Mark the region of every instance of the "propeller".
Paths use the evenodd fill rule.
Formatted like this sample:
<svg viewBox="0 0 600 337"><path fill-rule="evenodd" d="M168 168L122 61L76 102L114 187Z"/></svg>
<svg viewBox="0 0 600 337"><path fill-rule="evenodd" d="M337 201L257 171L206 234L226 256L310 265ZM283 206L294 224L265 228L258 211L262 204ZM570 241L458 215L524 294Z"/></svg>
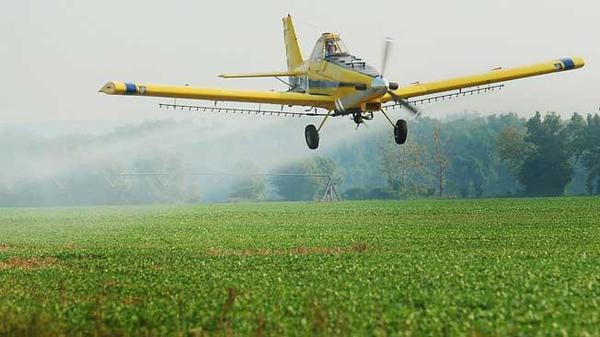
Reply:
<svg viewBox="0 0 600 337"><path fill-rule="evenodd" d="M385 77L387 73L386 71L388 67L389 61L389 56L391 53L392 48L393 44L393 39L387 36L384 40L382 59L381 66L381 77Z"/></svg>
<svg viewBox="0 0 600 337"><path fill-rule="evenodd" d="M414 106L404 99L400 97L392 91L388 89L388 92L395 102L399 104L403 107L405 108L415 115L419 115L420 111Z"/></svg>
<svg viewBox="0 0 600 337"><path fill-rule="evenodd" d="M388 66L393 45L393 39L388 37L384 41L382 56L381 74L372 80L370 88L361 92L340 98L335 101L335 105L337 110L342 112L355 107L366 101L383 96L387 93L391 96L394 101L414 114L418 115L419 111L407 101L393 92L399 87L398 83L386 81L385 76L387 72Z"/></svg>

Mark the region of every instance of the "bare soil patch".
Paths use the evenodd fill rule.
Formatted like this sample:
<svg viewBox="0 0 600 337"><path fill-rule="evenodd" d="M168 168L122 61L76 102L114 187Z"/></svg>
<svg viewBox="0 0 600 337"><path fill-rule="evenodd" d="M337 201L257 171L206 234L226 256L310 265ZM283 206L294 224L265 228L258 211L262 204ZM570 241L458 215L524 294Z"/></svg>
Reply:
<svg viewBox="0 0 600 337"><path fill-rule="evenodd" d="M11 257L5 261L0 261L0 270L7 269L22 269L29 270L34 269L47 268L52 266L56 263L56 259L49 257L41 258L37 257L33 257L26 259L18 257Z"/></svg>

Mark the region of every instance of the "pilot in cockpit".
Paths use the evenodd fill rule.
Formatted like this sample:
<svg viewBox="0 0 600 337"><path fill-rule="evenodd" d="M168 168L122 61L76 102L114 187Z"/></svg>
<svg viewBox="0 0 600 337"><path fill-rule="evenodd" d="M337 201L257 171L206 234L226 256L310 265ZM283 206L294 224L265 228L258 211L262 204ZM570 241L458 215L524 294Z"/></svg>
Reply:
<svg viewBox="0 0 600 337"><path fill-rule="evenodd" d="M326 57L327 57L335 55L339 53L338 48L334 40L330 40L326 41Z"/></svg>

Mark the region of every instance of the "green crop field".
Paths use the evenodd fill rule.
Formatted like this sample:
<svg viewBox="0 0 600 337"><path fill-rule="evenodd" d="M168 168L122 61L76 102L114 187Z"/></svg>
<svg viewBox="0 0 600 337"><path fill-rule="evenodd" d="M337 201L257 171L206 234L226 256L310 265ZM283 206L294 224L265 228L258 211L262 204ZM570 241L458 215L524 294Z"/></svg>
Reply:
<svg viewBox="0 0 600 337"><path fill-rule="evenodd" d="M0 335L17 336L280 336L284 335L301 336L600 336L600 198L555 198L543 199L457 200L315 203L274 203L219 205L30 209L0 209Z"/></svg>

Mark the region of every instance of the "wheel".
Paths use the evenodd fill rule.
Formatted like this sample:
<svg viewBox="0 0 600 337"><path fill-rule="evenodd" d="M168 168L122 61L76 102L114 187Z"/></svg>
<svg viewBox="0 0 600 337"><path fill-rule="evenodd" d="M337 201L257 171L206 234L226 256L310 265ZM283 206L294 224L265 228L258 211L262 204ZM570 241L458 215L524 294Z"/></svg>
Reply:
<svg viewBox="0 0 600 337"><path fill-rule="evenodd" d="M406 141L408 133L408 126L406 121L401 119L396 122L394 129L394 134L395 142L398 144L404 144Z"/></svg>
<svg viewBox="0 0 600 337"><path fill-rule="evenodd" d="M305 136L306 142L309 148L313 150L318 148L319 142L319 135L317 130L315 126L311 124L312 125L307 125L305 129Z"/></svg>

